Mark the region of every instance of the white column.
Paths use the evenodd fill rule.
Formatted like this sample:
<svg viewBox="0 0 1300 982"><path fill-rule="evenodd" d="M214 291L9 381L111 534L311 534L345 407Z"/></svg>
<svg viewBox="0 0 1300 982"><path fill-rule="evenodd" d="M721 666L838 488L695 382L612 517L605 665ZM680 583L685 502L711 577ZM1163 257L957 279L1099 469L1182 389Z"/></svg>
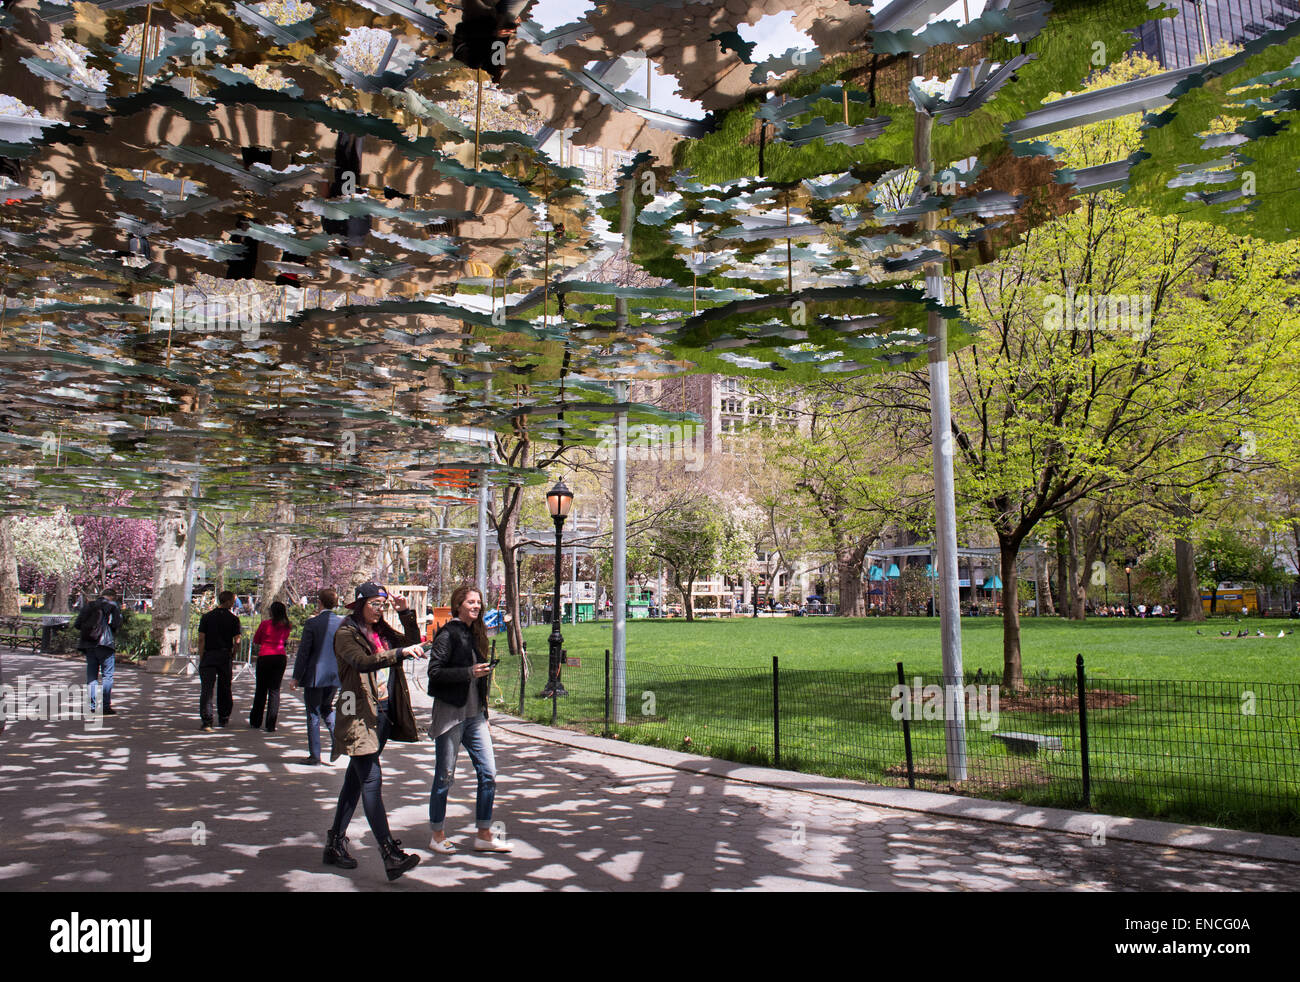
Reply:
<svg viewBox="0 0 1300 982"><path fill-rule="evenodd" d="M476 585L485 606L488 602L487 581L487 564L488 498L489 492L488 475L485 470L481 475L480 479L476 557Z"/></svg>
<svg viewBox="0 0 1300 982"><path fill-rule="evenodd" d="M626 498L627 494L626 467L627 412L619 412L616 417L616 452L614 464L613 569L613 618L611 691L613 719L615 723L626 723L626 602L627 586L626 563ZM618 382L615 387L615 397L620 402L626 402L629 396L629 382Z"/></svg>
<svg viewBox="0 0 1300 982"><path fill-rule="evenodd" d="M930 348L929 369L932 427L932 455L935 490L937 563L943 673L947 687L945 722L948 779L955 782L966 780L965 704L959 693L963 673L958 573L949 376L947 354L947 323L937 313L929 314ZM927 294L941 301L943 297L942 274L926 276Z"/></svg>
<svg viewBox="0 0 1300 982"><path fill-rule="evenodd" d="M191 507L189 513L186 549L186 562L181 610L181 620L178 653L180 657L189 657L189 640L194 572L196 542L198 526L198 514L197 503L200 491L199 476L193 478Z"/></svg>

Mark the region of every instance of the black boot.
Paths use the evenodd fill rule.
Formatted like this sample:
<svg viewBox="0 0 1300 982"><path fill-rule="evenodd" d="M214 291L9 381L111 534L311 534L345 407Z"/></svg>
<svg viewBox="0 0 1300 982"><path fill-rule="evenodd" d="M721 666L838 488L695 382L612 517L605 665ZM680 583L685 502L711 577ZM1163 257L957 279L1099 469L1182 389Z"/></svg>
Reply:
<svg viewBox="0 0 1300 982"><path fill-rule="evenodd" d="M391 838L380 844L380 848L384 863L387 876L390 881L395 880L418 864L420 860L417 855L403 852L399 847L400 842Z"/></svg>
<svg viewBox="0 0 1300 982"><path fill-rule="evenodd" d="M325 864L338 866L343 869L355 869L358 865L356 860L349 853L347 847L347 838L330 830L327 834L327 843L324 854L323 860Z"/></svg>

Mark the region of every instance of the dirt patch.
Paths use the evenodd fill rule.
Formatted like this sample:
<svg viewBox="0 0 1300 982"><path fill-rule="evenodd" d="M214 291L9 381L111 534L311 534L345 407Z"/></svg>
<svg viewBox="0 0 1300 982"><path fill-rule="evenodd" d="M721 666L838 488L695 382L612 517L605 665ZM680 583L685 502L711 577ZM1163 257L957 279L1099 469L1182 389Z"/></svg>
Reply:
<svg viewBox="0 0 1300 982"><path fill-rule="evenodd" d="M1050 714L1078 713L1078 691L1057 687L1045 689L1024 690L1014 695L1001 694L999 700L999 712L1036 712ZM1086 694L1087 709L1100 709L1123 708L1137 700L1137 694L1116 692L1111 690L1088 690Z"/></svg>

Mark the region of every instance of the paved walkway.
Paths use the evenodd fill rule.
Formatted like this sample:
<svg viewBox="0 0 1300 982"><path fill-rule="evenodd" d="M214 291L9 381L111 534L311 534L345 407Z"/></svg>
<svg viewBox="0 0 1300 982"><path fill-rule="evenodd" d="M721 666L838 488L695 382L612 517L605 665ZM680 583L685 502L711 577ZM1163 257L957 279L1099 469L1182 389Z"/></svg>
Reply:
<svg viewBox="0 0 1300 982"><path fill-rule="evenodd" d="M423 855L420 867L390 886L359 808L351 830L359 869L343 873L320 864L324 831L330 822L346 759L331 767L312 768L291 762L305 754L301 706L286 687L279 731L269 735L246 727L252 679L237 681L232 728L205 735L197 730L197 678L160 678L123 667L113 694L118 714L94 732L73 721L19 721L0 738L0 890L325 890L457 888L523 890L703 890L762 889L838 890L1300 890L1300 863L1118 840L1098 844L1088 835L930 814L830 797L843 782L746 768L748 778L831 789L821 794L677 769L661 750L637 760L585 748L606 745L527 724L493 720L500 774L497 815L516 851L508 857L467 853L448 858L425 852L432 744L390 744L384 755L385 797L395 834ZM4 682L72 683L84 678L77 662L5 652ZM473 772L463 755L448 817L451 833L467 845L472 823ZM742 770L694 757L693 767ZM619 745L619 754L646 751Z"/></svg>

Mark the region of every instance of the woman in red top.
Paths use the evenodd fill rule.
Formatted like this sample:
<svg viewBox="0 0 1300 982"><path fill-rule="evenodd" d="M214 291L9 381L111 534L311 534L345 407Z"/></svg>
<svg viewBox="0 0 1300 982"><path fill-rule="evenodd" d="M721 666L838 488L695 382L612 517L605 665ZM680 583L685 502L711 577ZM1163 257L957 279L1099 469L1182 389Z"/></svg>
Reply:
<svg viewBox="0 0 1300 982"><path fill-rule="evenodd" d="M266 732L274 732L278 714L281 684L287 665L286 645L291 631L291 626L285 605L278 601L271 604L270 619L262 621L254 634L253 643L256 654L256 685L250 720L251 728L261 728L265 707Z"/></svg>

